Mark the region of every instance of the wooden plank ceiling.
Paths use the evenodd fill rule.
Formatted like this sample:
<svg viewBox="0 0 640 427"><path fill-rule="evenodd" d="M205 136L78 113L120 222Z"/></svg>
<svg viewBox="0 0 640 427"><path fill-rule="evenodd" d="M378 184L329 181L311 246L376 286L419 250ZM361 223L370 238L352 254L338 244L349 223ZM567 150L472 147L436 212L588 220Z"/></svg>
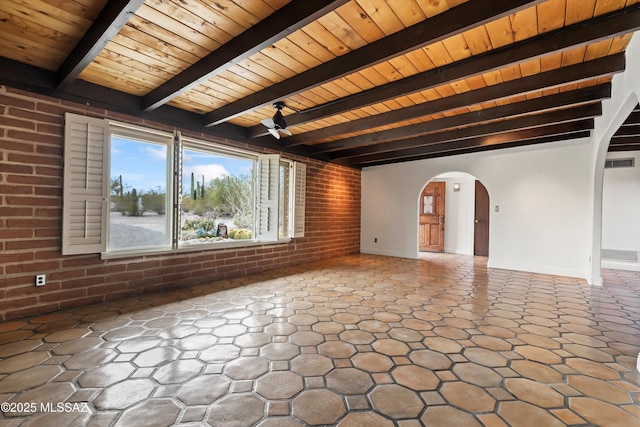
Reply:
<svg viewBox="0 0 640 427"><path fill-rule="evenodd" d="M375 165L588 137L601 110L601 101L610 96L612 76L625 70L624 52L633 33L640 28L640 0L292 0L64 0L1 0L0 5L0 83L179 126L240 143L281 150L360 168ZM275 101L285 102L283 113L291 135L275 139L260 121L273 116ZM640 122L635 111L629 131ZM637 140L623 147L637 150Z"/></svg>

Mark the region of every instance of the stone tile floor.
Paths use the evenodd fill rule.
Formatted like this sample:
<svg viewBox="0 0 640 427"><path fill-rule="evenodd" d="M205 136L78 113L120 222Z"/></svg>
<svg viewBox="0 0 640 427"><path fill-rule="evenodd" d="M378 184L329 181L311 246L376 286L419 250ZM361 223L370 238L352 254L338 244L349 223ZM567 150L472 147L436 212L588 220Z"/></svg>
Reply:
<svg viewBox="0 0 640 427"><path fill-rule="evenodd" d="M452 255L430 255L421 260L359 255L269 273L60 312L0 324L0 427L13 426L250 426L273 427L308 426L502 426L640 426L640 375L634 370L640 349L640 273L606 271L605 288L590 287L580 280L486 268L486 259Z"/></svg>

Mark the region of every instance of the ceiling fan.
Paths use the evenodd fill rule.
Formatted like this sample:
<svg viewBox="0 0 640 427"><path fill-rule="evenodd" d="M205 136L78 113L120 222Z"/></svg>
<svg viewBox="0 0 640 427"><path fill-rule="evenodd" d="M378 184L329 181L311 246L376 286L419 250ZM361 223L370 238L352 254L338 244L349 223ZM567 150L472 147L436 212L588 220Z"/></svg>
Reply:
<svg viewBox="0 0 640 427"><path fill-rule="evenodd" d="M291 136L293 134L286 127L287 125L285 121L281 111L286 105L282 102L275 102L273 105L277 110L272 119L264 119L260 121L276 139L281 139L281 133L285 135Z"/></svg>

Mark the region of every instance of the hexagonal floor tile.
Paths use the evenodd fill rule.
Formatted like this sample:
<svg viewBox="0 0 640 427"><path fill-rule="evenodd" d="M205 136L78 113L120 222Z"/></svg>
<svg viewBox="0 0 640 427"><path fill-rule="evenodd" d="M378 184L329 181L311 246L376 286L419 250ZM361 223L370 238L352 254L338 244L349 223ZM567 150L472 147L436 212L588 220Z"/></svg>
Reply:
<svg viewBox="0 0 640 427"><path fill-rule="evenodd" d="M378 352L390 356L402 356L407 354L410 350L409 346L403 342L392 339L381 339L376 341L372 344L373 348Z"/></svg>
<svg viewBox="0 0 640 427"><path fill-rule="evenodd" d="M467 427L483 427L483 425L479 422L470 414L449 406L435 406L427 408L421 420L425 426L450 427L458 427L462 426Z"/></svg>
<svg viewBox="0 0 640 427"><path fill-rule="evenodd" d="M453 364L452 360L444 354L430 350L417 350L410 353L409 358L415 364L431 370L445 370L450 368Z"/></svg>
<svg viewBox="0 0 640 427"><path fill-rule="evenodd" d="M261 348L261 355L266 358L270 360L275 361L290 360L291 359L300 353L300 348L294 344L288 343L271 343Z"/></svg>
<svg viewBox="0 0 640 427"><path fill-rule="evenodd" d="M332 371L326 375L327 386L332 389L337 391L342 394L350 395L355 394L365 394L374 384L370 376L370 375L358 369L352 368L340 368Z"/></svg>
<svg viewBox="0 0 640 427"><path fill-rule="evenodd" d="M187 405L207 405L222 397L228 392L231 382L219 375L204 375L192 379L182 384L176 396Z"/></svg>
<svg viewBox="0 0 640 427"><path fill-rule="evenodd" d="M257 378L268 371L269 364L268 360L258 356L254 357L241 357L230 362L225 365L223 373L233 380L248 380Z"/></svg>
<svg viewBox="0 0 640 427"><path fill-rule="evenodd" d="M257 381L256 391L267 399L288 399L294 396L304 388L302 377L291 372L286 371L270 372Z"/></svg>
<svg viewBox="0 0 640 427"><path fill-rule="evenodd" d="M338 427L361 427L365 426L386 427L392 427L394 426L393 422L373 412L352 412L347 415L338 425Z"/></svg>
<svg viewBox="0 0 640 427"><path fill-rule="evenodd" d="M551 386L527 379L523 378L509 378L505 380L505 388L520 400L530 403L543 408L558 408L564 406L564 396L557 392Z"/></svg>
<svg viewBox="0 0 640 427"><path fill-rule="evenodd" d="M159 419L168 425L174 424L180 411L179 406L170 399L151 399L143 402L125 411L118 420L114 427L128 427L132 426L141 427L157 427Z"/></svg>
<svg viewBox="0 0 640 427"><path fill-rule="evenodd" d="M448 382L443 384L439 391L442 396L450 403L464 410L471 412L488 412L494 410L496 403L496 399L483 389L477 386L463 382Z"/></svg>
<svg viewBox="0 0 640 427"><path fill-rule="evenodd" d="M328 357L318 354L302 354L295 357L291 362L291 370L303 376L320 376L325 374L331 370L334 366L333 361Z"/></svg>
<svg viewBox="0 0 640 427"><path fill-rule="evenodd" d="M411 365L402 365L404 366L399 366L394 369L391 374L392 376L398 384L403 385L411 389L418 391L436 390L441 380L432 371L419 366Z"/></svg>
<svg viewBox="0 0 640 427"><path fill-rule="evenodd" d="M461 380L483 387L496 387L501 385L503 380L502 376L495 371L484 366L473 363L458 363L453 367L453 371Z"/></svg>
<svg viewBox="0 0 640 427"><path fill-rule="evenodd" d="M121 381L130 376L134 372L135 368L129 363L112 363L92 369L90 369L85 372L78 378L78 382L82 387L89 388L102 388Z"/></svg>
<svg viewBox="0 0 640 427"><path fill-rule="evenodd" d="M378 385L373 391L369 393L369 398L374 409L394 419L413 419L417 418L424 408L425 404L419 397L418 394L402 386L393 384L387 385Z"/></svg>
<svg viewBox="0 0 640 427"><path fill-rule="evenodd" d="M557 427L563 427L565 424L549 412L543 409L525 402L515 401L510 401L506 402L501 402L498 409L498 414L512 425L519 425L523 420L527 420L528 425L534 426Z"/></svg>
<svg viewBox="0 0 640 427"><path fill-rule="evenodd" d="M293 400L293 414L303 421L311 425L334 425L346 412L346 407L342 398L337 394L325 389L316 389L312 390L306 390Z"/></svg>
<svg viewBox="0 0 640 427"><path fill-rule="evenodd" d="M157 370L153 376L155 380L162 384L173 384L185 382L199 374L203 370L204 366L201 362L193 359L189 359L185 360L177 360L164 365Z"/></svg>
<svg viewBox="0 0 640 427"><path fill-rule="evenodd" d="M339 359L344 358L348 358L356 353L356 348L352 344L339 341L328 341L323 343L318 347L319 353L323 354L331 358Z"/></svg>
<svg viewBox="0 0 640 427"><path fill-rule="evenodd" d="M209 418L206 420L213 426L238 427L246 427L254 424L264 417L264 402L255 396L248 394L233 394L222 399L209 406Z"/></svg>
<svg viewBox="0 0 640 427"><path fill-rule="evenodd" d="M96 408L103 410L123 410L148 398L157 386L149 379L130 379L105 388L94 401Z"/></svg>
<svg viewBox="0 0 640 427"><path fill-rule="evenodd" d="M232 360L240 356L241 351L239 347L229 344L218 344L202 351L198 357L202 361L210 363L217 362L224 362Z"/></svg>

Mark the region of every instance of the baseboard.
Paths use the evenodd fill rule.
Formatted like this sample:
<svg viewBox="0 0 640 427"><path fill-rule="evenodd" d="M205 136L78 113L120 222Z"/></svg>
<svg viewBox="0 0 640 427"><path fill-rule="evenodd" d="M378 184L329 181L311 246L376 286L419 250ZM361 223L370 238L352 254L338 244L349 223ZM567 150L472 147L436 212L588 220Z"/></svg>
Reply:
<svg viewBox="0 0 640 427"><path fill-rule="evenodd" d="M586 281L587 279L584 272L573 269L553 267L549 266L532 265L522 264L514 264L495 262L490 258L487 264L487 267L492 268L508 270L521 271L525 272L561 276L582 279Z"/></svg>
<svg viewBox="0 0 640 427"><path fill-rule="evenodd" d="M604 260L604 258L601 262L601 268L612 269L631 271L640 271L640 263L634 262L615 261L611 260Z"/></svg>
<svg viewBox="0 0 640 427"><path fill-rule="evenodd" d="M384 250L380 250L371 248L365 248L361 247L360 252L364 254L379 255L384 256L404 258L413 259L418 259L417 253L403 252L396 252Z"/></svg>

